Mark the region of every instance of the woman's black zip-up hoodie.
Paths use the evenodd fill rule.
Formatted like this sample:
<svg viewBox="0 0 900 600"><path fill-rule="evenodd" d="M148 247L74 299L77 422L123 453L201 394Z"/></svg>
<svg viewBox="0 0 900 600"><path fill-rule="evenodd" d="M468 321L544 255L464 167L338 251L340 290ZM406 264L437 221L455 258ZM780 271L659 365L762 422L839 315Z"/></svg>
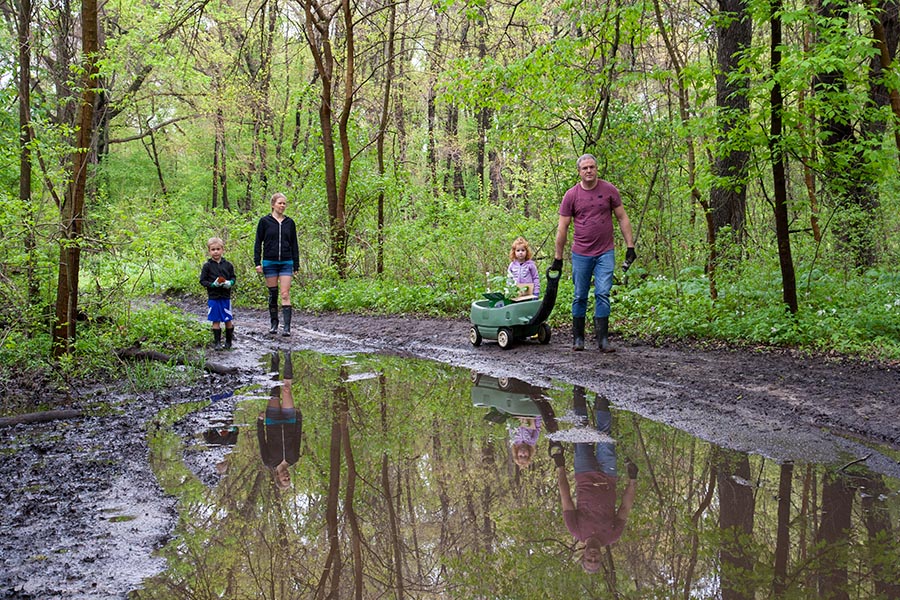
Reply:
<svg viewBox="0 0 900 600"><path fill-rule="evenodd" d="M280 223L270 214L261 218L258 223L254 247L254 266L261 266L262 260L279 261L292 261L294 272L299 271L299 251L296 227L294 221L286 215Z"/></svg>

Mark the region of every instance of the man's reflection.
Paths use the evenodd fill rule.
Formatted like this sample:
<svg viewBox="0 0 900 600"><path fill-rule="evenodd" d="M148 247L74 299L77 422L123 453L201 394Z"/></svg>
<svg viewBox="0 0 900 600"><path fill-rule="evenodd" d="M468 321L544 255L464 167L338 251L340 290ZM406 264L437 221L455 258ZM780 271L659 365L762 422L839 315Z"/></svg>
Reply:
<svg viewBox="0 0 900 600"><path fill-rule="evenodd" d="M257 422L257 433L262 461L272 472L276 486L283 491L291 486L289 467L298 461L302 428L302 414L295 408L292 393L293 367L290 351L285 351L282 379L279 383L271 388L266 410L260 413ZM279 354L276 350L271 356L271 368L277 378L279 367Z"/></svg>
<svg viewBox="0 0 900 600"><path fill-rule="evenodd" d="M625 524L634 502L638 468L631 460L626 460L628 480L620 505L616 510L618 476L616 446L614 441L609 436L611 429L611 417L608 398L598 394L595 399L593 408L594 428L600 435L601 441L575 442L574 464L577 505L573 500L567 475L562 445L559 441L551 441L549 451L556 464L564 521L569 531L576 539L586 543L581 563L586 572L595 573L601 568L602 548L616 542L623 533ZM573 411L583 426L589 423L584 387L576 386L573 391Z"/></svg>

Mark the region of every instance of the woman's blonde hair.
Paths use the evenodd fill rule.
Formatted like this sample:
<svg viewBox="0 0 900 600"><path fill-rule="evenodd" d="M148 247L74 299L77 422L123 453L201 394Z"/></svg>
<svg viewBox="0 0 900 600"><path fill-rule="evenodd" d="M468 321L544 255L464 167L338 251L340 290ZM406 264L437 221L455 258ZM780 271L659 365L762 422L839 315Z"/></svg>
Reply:
<svg viewBox="0 0 900 600"><path fill-rule="evenodd" d="M515 239L512 244L510 252L510 260L512 261L516 260L515 252L518 247L524 246L526 250L526 260L532 260L533 253L529 243L525 238L520 236Z"/></svg>
<svg viewBox="0 0 900 600"><path fill-rule="evenodd" d="M283 199L287 200L285 193L277 192L271 196L270 202L270 206L274 206L276 200L280 198Z"/></svg>

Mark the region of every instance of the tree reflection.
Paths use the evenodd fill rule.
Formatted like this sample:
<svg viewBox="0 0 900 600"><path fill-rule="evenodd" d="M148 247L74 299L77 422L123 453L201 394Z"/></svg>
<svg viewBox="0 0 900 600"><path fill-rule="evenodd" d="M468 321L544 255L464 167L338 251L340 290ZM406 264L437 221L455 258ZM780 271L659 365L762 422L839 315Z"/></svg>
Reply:
<svg viewBox="0 0 900 600"><path fill-rule="evenodd" d="M150 433L151 459L159 483L179 500L179 522L172 540L162 551L170 567L132 595L133 599L294 598L630 598L898 598L897 481L865 470L860 463L845 468L785 463L718 448L669 427L608 407L603 396L572 386L536 387L516 380L470 375L435 363L369 356L335 357L295 351L289 373L280 377L279 408L289 392L302 421L297 460L290 467L291 488L277 488L253 432L260 412L274 398L269 388L240 389L231 427L246 432L235 436L226 471L215 486L204 484L191 457L202 451L166 425ZM578 547L565 525L568 508L561 503L559 470L547 452L537 451L527 468L518 468L510 451L510 429L519 427L519 417L540 418L543 449L550 435L564 434L585 417L615 438L616 474L621 477L629 455L642 467L630 498L626 486L616 485L608 542L601 550L597 575L583 572ZM565 442L566 469L577 471L578 452L572 440ZM159 419L160 423L176 423L178 415Z"/></svg>

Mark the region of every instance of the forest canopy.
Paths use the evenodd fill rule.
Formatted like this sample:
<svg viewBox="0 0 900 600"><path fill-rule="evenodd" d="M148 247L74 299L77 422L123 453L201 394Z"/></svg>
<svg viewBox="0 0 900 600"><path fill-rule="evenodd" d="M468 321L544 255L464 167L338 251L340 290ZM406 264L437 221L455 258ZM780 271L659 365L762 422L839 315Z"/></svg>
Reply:
<svg viewBox="0 0 900 600"><path fill-rule="evenodd" d="M617 185L634 227L638 260L625 278L619 270L612 317L617 333L651 337L691 337L900 358L898 247L898 166L900 91L895 59L900 31L897 2L722 0L718 3L453 0L429 3L336 0L159 2L70 3L19 0L3 3L0 73L4 103L0 173L0 361L14 365L25 353L59 357L127 342L138 334L130 303L151 293L201 293L197 280L208 237L220 236L237 271L236 306L263 306L265 295L252 267L253 231L273 192L285 192L300 235L301 262L294 305L313 310L357 310L462 316L508 262L509 244L520 235L530 240L541 272L550 266L559 199L577 180L575 161L583 152L596 155L601 177ZM553 323L567 321L572 282L564 277Z"/></svg>

